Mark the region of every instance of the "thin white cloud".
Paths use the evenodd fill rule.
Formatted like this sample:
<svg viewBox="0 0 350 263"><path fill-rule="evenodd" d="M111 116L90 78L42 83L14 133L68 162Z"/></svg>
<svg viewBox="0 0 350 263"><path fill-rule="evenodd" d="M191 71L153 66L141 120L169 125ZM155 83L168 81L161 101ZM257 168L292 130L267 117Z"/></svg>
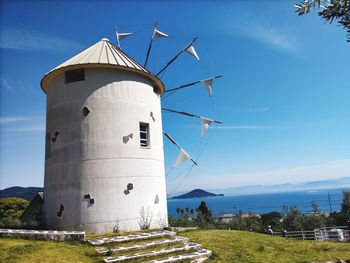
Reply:
<svg viewBox="0 0 350 263"><path fill-rule="evenodd" d="M225 32L231 34L237 34L246 37L250 38L268 45L274 48L287 51L293 51L297 49L298 45L296 39L286 28L282 28L271 23L259 21L254 21L254 19L247 19L244 21L232 21L228 25L226 20L224 23Z"/></svg>
<svg viewBox="0 0 350 263"><path fill-rule="evenodd" d="M28 133L37 132L41 132L45 131L45 129L44 125L34 125L32 126L24 126L18 127L6 128L2 129L2 132L11 133Z"/></svg>
<svg viewBox="0 0 350 263"><path fill-rule="evenodd" d="M30 120L33 117L25 116L16 116L12 117L0 117L0 124L2 125L16 123Z"/></svg>
<svg viewBox="0 0 350 263"><path fill-rule="evenodd" d="M247 35L252 37L259 41L273 46L280 49L287 50L294 50L296 49L296 45L295 40L294 40L287 34L271 26L268 26L256 25L246 30Z"/></svg>
<svg viewBox="0 0 350 263"><path fill-rule="evenodd" d="M273 128L272 126L262 125L218 125L217 128L219 129L228 130L232 130L249 129L269 129ZM191 128L197 128L200 126L196 125L184 125L180 127ZM179 127L178 125L177 127Z"/></svg>
<svg viewBox="0 0 350 263"><path fill-rule="evenodd" d="M5 78L1 77L0 80L1 89L5 89L9 91L13 92L14 90L10 84Z"/></svg>
<svg viewBox="0 0 350 263"><path fill-rule="evenodd" d="M251 113L260 112L266 112L270 111L270 108L268 107L259 107L255 108L250 108L242 109L232 110L235 112L250 112L248 113L253 112Z"/></svg>
<svg viewBox="0 0 350 263"><path fill-rule="evenodd" d="M272 126L258 125L220 125L216 128L221 129L233 130L238 129L268 129L272 128Z"/></svg>
<svg viewBox="0 0 350 263"><path fill-rule="evenodd" d="M10 49L26 51L62 51L76 49L82 49L82 45L72 40L62 38L52 35L46 35L40 32L27 30L16 28L4 28L1 34L0 44L0 48L6 49Z"/></svg>
<svg viewBox="0 0 350 263"><path fill-rule="evenodd" d="M39 116L34 115L32 116L6 116L0 117L0 127L1 135L2 137L6 137L14 135L19 135L38 133L45 131L45 119L44 117L39 115Z"/></svg>

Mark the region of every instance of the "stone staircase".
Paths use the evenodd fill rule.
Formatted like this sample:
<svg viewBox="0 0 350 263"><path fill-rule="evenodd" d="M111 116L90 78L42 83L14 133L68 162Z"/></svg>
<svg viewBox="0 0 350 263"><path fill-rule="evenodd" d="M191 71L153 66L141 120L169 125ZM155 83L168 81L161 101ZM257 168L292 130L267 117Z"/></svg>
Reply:
<svg viewBox="0 0 350 263"><path fill-rule="evenodd" d="M123 236L108 237L92 240L88 240L88 243L95 246L97 253L103 257L103 261L107 263L116 262L138 262L157 263L180 262L186 262L199 263L204 261L210 257L212 253L210 250L203 248L201 244L190 242L187 238L183 237L177 236L175 232L167 231L159 231L155 232L148 232Z"/></svg>

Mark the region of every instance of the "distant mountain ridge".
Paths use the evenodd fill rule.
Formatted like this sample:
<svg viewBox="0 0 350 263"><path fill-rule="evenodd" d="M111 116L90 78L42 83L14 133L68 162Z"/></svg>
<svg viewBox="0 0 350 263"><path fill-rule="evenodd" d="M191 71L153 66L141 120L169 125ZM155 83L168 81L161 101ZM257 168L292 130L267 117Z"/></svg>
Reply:
<svg viewBox="0 0 350 263"><path fill-rule="evenodd" d="M227 195L235 195L254 194L273 193L284 192L288 192L308 190L317 190L326 189L339 188L350 189L350 177L343 177L341 178L333 179L316 181L312 181L300 183L290 183L271 185L250 185L230 188L224 189L205 189L208 191L219 191Z"/></svg>
<svg viewBox="0 0 350 263"><path fill-rule="evenodd" d="M201 189L195 189L185 194L172 197L172 199L181 199L196 198L207 197L224 196L223 194L216 194L205 191Z"/></svg>
<svg viewBox="0 0 350 263"><path fill-rule="evenodd" d="M344 189L350 189L350 177L342 177L342 178L323 180L306 182L302 183L290 183L271 185L252 185L242 186L224 189L194 189L197 190L201 190L205 192L210 194L214 192L224 194L225 196L236 195L260 194L269 193L288 192L308 190L335 189L333 188ZM5 197L19 197L31 201L37 192L42 192L44 188L40 187L23 187L15 186L1 190L0 191L0 198ZM188 191L184 191L180 192L174 194L178 196L189 194ZM202 195L197 197L203 197Z"/></svg>
<svg viewBox="0 0 350 263"><path fill-rule="evenodd" d="M16 186L8 188L1 190L0 191L0 198L9 197L17 197L25 199L29 201L31 201L35 195L39 192L43 192L43 188L41 187L25 187Z"/></svg>
<svg viewBox="0 0 350 263"><path fill-rule="evenodd" d="M287 192L316 190L329 189L343 189L350 190L350 177L342 177L340 178L333 179L314 181L295 183L290 183L271 185L248 185L222 189L204 188L205 191L212 192L219 192L225 195L225 196L246 195L258 194L273 193ZM189 191L183 191L173 194L176 195L181 195Z"/></svg>

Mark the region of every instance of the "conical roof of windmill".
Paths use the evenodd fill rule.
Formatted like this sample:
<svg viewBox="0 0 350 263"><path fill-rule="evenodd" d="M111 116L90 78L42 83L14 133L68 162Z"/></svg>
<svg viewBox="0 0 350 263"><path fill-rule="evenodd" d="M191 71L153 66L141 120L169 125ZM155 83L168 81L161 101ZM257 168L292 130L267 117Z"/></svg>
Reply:
<svg viewBox="0 0 350 263"><path fill-rule="evenodd" d="M160 79L159 79L120 49L112 44L108 39L104 38L100 40L100 41L71 58L45 74L41 81L41 87L45 93L49 86L51 80L68 70L80 68L83 66L85 68L112 68L118 70L131 71L143 75L151 80L156 88L157 93L162 94L164 90L164 86Z"/></svg>

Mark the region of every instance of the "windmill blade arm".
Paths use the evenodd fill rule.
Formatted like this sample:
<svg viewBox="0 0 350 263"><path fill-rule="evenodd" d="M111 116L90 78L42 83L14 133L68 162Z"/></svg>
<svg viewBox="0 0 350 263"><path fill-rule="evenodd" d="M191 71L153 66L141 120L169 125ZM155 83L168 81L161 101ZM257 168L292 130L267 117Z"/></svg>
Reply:
<svg viewBox="0 0 350 263"><path fill-rule="evenodd" d="M198 38L199 37L195 37L189 44L185 46L185 49L184 47L182 51L184 51L192 45Z"/></svg>
<svg viewBox="0 0 350 263"><path fill-rule="evenodd" d="M184 52L185 52L185 50L195 42L198 38L197 36L196 38L195 38L183 49L177 54L162 68L155 76L158 77L158 75L159 75L169 66Z"/></svg>
<svg viewBox="0 0 350 263"><path fill-rule="evenodd" d="M223 124L223 122L216 120L212 120L215 122L213 123Z"/></svg>
<svg viewBox="0 0 350 263"><path fill-rule="evenodd" d="M215 76L214 79L217 79L223 77L225 75L220 74L222 75Z"/></svg>
<svg viewBox="0 0 350 263"><path fill-rule="evenodd" d="M163 130L163 134L175 145L180 149L182 148L177 144L177 143L169 134L164 131Z"/></svg>
<svg viewBox="0 0 350 263"><path fill-rule="evenodd" d="M201 118L202 117L198 115L185 112L173 110L172 109L164 108L162 107L161 109L165 111L171 112L174 113L183 115L191 117ZM224 124L222 122L217 120L213 120L213 122L220 124Z"/></svg>
<svg viewBox="0 0 350 263"><path fill-rule="evenodd" d="M144 64L144 68L148 67L147 66L148 61L152 46L153 40L153 38L151 38L147 52L146 57L145 63Z"/></svg>
<svg viewBox="0 0 350 263"><path fill-rule="evenodd" d="M179 86L180 87L169 89L170 90L165 90L164 93L169 92L170 92L182 89L187 87L192 86L201 82L202 81L196 81L194 82L193 82Z"/></svg>
<svg viewBox="0 0 350 263"><path fill-rule="evenodd" d="M196 117L200 118L200 116L193 114L188 113L174 110L165 108L161 108L162 110L170 112L179 114L184 115L191 117Z"/></svg>
<svg viewBox="0 0 350 263"><path fill-rule="evenodd" d="M154 27L151 38L147 52L145 61L144 66L145 69L147 66L148 61L152 47L153 39L153 33L154 31L157 27L157 23L156 21Z"/></svg>
<svg viewBox="0 0 350 263"><path fill-rule="evenodd" d="M174 144L181 150L182 149L170 135L164 131L163 130L163 134ZM197 166L198 166L197 162L195 161L191 158L188 158Z"/></svg>
<svg viewBox="0 0 350 263"><path fill-rule="evenodd" d="M176 91L181 89L189 87L197 84L206 80L215 79L217 79L223 77L223 75L217 75L219 76L212 77L204 80L200 80L196 81L186 84L182 85L178 87L167 90L164 91L164 93Z"/></svg>
<svg viewBox="0 0 350 263"><path fill-rule="evenodd" d="M198 165L196 161L195 161L191 158L190 159L197 167Z"/></svg>

